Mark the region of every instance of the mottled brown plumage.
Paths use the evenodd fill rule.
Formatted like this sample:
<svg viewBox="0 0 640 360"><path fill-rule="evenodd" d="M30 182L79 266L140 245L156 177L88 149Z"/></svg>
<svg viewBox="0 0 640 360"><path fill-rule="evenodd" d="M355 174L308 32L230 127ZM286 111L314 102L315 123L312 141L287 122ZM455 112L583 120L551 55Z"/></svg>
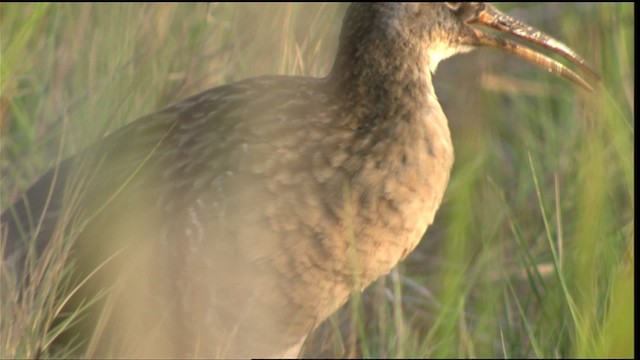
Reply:
<svg viewBox="0 0 640 360"><path fill-rule="evenodd" d="M519 46L487 36L467 24L497 12L481 3L445 3L411 4L353 4L346 13L335 64L327 78L270 76L250 79L212 89L135 121L65 162L57 170L52 200L45 211L43 200L51 187L54 171L47 174L1 217L6 230L5 253L20 265L22 243L18 238L18 223L29 229L26 219L46 216L38 233L27 230L24 239L37 238L41 248L53 237L62 209L74 208L63 228L76 241L73 254L87 273L113 255L86 294L118 279L111 326L117 330L107 335L130 346L120 356L296 356L307 334L356 292L388 272L414 248L432 222L445 190L453 161L453 151L447 122L434 92L430 77L441 59L477 45L493 45L524 56ZM581 78L561 66L553 70L585 86ZM549 68L549 61L537 56L533 61ZM93 344L99 355L105 346ZM81 227L74 233L73 222Z"/></svg>

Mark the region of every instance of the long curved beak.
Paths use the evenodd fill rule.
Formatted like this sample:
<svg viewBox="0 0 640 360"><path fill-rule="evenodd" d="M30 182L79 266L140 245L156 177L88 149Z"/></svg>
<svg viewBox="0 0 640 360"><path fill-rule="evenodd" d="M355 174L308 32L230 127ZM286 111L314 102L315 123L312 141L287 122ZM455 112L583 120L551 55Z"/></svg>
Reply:
<svg viewBox="0 0 640 360"><path fill-rule="evenodd" d="M601 77L589 66L585 60L567 46L553 38L530 26L525 24L502 13L490 5L484 4L472 16L465 21L468 24L476 24L486 26L497 30L503 33L511 34L521 39L548 49L573 63L583 72L599 82ZM467 39L467 45L478 46L489 46L509 52L521 57L551 72L561 76L589 91L593 91L593 86L577 74L562 64L536 51L507 39L498 38L472 27L473 36Z"/></svg>

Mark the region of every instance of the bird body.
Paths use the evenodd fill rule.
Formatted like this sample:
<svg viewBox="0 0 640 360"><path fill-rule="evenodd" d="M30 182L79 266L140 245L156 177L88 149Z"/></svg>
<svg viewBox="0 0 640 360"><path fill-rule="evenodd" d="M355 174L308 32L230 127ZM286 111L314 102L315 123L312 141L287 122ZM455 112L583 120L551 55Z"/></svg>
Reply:
<svg viewBox="0 0 640 360"><path fill-rule="evenodd" d="M75 234L74 257L90 271L106 261L108 270L94 286L117 283L123 294L112 322L136 335L135 350L124 356L296 356L307 334L358 291L389 271L415 248L434 218L445 191L453 161L453 150L446 118L438 102L430 77L440 59L471 48L464 41L467 27L456 12L460 4L382 4L353 4L346 13L334 67L326 78L270 76L244 80L205 91L127 125L51 171L29 190L23 199L35 199L46 190L54 189L49 206L32 206L20 201L1 216L10 237L18 233L19 219L45 217L36 236L41 251L56 231ZM67 217L80 224L75 232L59 225L60 211L73 202L77 209ZM17 253L18 243L7 240L4 253ZM119 330L112 335L126 342L127 335ZM78 186L77 199L67 189Z"/></svg>
<svg viewBox="0 0 640 360"><path fill-rule="evenodd" d="M404 106L378 107L373 115L362 105L360 117L352 114L359 101L344 103L338 99L345 94L334 88L330 78L261 77L209 90L137 121L112 134L73 160L91 165L81 206L89 213L100 212L75 247L88 268L141 239L161 246L135 250L126 260L139 265L130 270L122 259L115 267L125 273L148 274L126 288L165 287L181 305L180 324L201 331L222 339L213 343L235 344L225 351L242 356L265 353L279 341L284 349L300 343L308 332L347 300L354 289L360 290L389 271L415 247L432 221L445 189L454 156L446 120L432 91L429 76L423 76L424 94L430 102L417 97ZM236 343L230 334L211 334L206 321L239 325L243 335ZM72 165L57 176L62 185L74 173ZM170 284L147 283L157 277L181 285L176 291ZM238 320L248 307L259 309L244 322ZM141 253L159 260L141 266ZM225 294L229 301L212 298L210 294ZM220 320L220 312L227 314L234 311L238 314ZM266 341L264 333L278 334L277 338ZM216 348L204 353L227 354ZM172 307L159 303L151 308ZM175 354L191 354L180 349ZM437 142L429 136L438 133ZM299 320L291 314L304 314ZM121 219L133 218L136 224ZM160 354L173 351L162 348ZM147 212L146 220L138 214Z"/></svg>

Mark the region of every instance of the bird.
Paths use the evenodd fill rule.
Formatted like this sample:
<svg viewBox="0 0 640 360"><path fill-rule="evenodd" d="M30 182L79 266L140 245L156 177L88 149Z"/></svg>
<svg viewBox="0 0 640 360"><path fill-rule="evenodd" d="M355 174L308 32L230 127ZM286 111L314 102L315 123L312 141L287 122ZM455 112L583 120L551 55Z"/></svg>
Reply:
<svg viewBox="0 0 640 360"><path fill-rule="evenodd" d="M85 344L96 356L151 357L298 357L307 335L357 292L387 273L413 250L433 222L448 183L455 156L447 121L431 82L441 60L485 46L506 51L569 80L590 92L593 85L564 65L520 43L485 32L483 26L545 48L571 62L583 73L597 82L598 74L571 48L483 2L444 2L440 3L352 3L345 13L333 66L326 77L261 76L212 88L134 121L50 169L0 215L3 264L23 274L34 251L40 257L53 241L71 240L68 261L75 266L77 283L89 280L75 296L78 305L108 288L102 307L85 320L96 337ZM122 352L109 352L113 343L121 344Z"/></svg>

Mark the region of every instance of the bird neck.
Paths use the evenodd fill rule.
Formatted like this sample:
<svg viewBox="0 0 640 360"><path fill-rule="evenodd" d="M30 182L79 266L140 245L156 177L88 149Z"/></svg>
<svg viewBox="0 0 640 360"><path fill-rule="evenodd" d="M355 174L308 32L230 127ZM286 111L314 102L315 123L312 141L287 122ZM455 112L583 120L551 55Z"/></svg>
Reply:
<svg viewBox="0 0 640 360"><path fill-rule="evenodd" d="M424 48L402 38L401 34L397 34L398 38L394 38L394 34L377 29L368 29L364 27L343 33L333 67L327 78L345 109L354 114L359 128L386 128L396 126L398 118L416 121L420 119L419 114L423 113L430 97L435 98L429 63L429 57L424 54Z"/></svg>

